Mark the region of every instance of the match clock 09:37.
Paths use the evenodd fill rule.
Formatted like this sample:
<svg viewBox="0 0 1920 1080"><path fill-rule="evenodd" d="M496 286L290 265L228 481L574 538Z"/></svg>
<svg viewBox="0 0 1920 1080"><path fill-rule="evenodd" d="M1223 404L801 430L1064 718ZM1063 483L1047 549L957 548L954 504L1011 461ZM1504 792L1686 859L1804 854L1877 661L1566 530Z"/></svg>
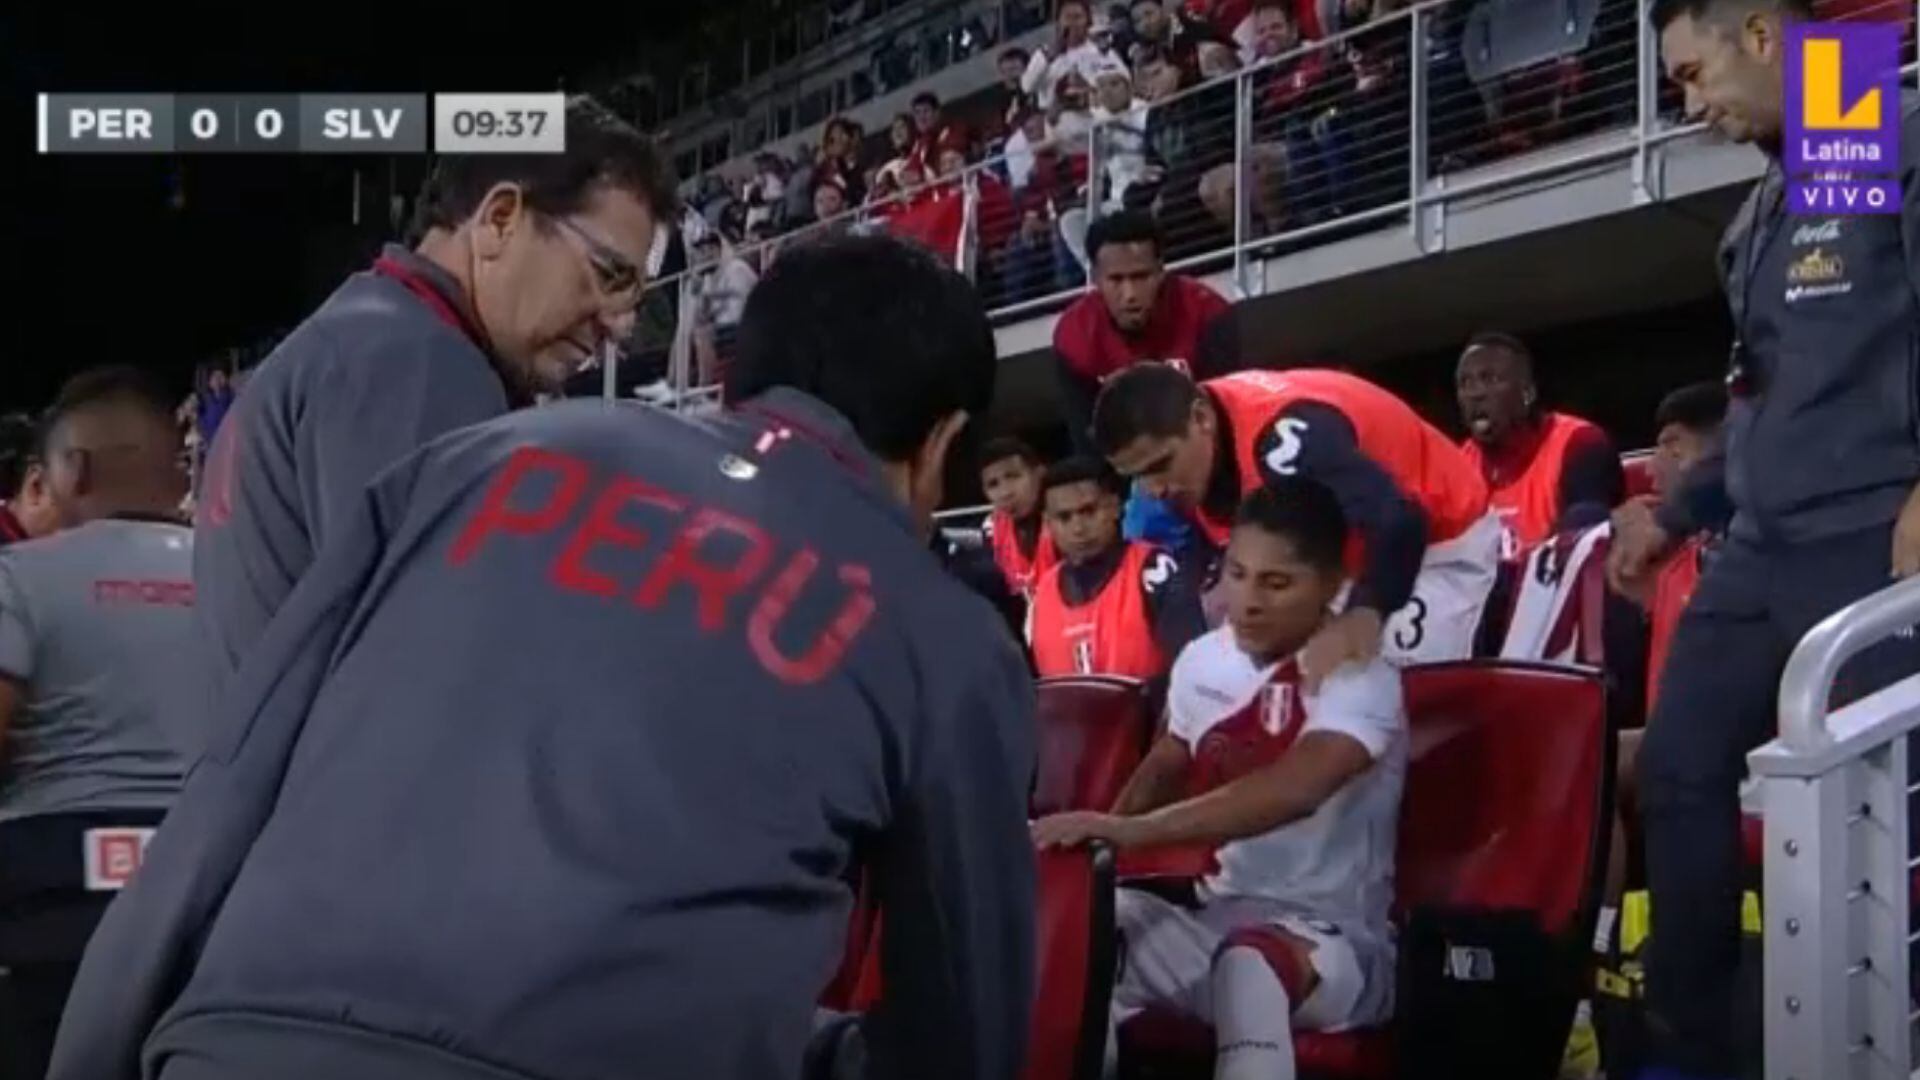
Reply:
<svg viewBox="0 0 1920 1080"><path fill-rule="evenodd" d="M562 153L565 148L565 96L560 93L542 94L436 94L434 100L434 151L444 153Z"/></svg>

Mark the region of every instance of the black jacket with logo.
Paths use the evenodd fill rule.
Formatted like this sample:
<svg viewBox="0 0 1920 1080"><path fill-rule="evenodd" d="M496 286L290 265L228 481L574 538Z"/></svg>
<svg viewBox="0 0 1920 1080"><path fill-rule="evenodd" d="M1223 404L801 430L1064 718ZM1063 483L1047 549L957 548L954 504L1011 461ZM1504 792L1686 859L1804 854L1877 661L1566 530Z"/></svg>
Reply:
<svg viewBox="0 0 1920 1080"><path fill-rule="evenodd" d="M1904 198L1898 214L1820 217L1788 215L1784 174L1776 160L1750 195L1720 242L1719 263L1739 341L1744 379L1737 379L1725 426L1725 458L1704 461L1663 515L1663 525L1678 536L1710 523L1731 502L1733 537L1763 543L1792 543L1890 524L1920 477L1920 406L1915 400L1920 370L1920 304L1916 304L1916 253L1920 251L1920 98L1903 98L1899 174Z"/></svg>

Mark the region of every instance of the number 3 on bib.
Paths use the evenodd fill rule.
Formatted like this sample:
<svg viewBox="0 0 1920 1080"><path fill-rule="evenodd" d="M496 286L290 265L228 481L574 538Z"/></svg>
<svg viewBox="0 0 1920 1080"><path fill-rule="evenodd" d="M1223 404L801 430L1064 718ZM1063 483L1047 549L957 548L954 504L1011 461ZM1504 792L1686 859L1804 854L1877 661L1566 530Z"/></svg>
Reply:
<svg viewBox="0 0 1920 1080"><path fill-rule="evenodd" d="M1297 460L1302 448L1303 438L1309 426L1306 420L1284 416L1276 422L1273 430L1278 442L1262 459L1266 467L1276 475L1285 476L1297 475L1298 470Z"/></svg>

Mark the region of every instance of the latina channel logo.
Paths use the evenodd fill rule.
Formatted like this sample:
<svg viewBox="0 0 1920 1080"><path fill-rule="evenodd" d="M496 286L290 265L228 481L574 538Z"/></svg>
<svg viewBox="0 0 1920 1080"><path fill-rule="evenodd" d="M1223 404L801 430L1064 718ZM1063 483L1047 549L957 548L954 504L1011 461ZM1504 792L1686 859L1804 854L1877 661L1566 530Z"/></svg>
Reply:
<svg viewBox="0 0 1920 1080"><path fill-rule="evenodd" d="M1790 23L1786 33L1784 163L1790 213L1806 215L1892 214L1899 212L1901 197L1898 175L1900 111L1898 68L1900 24L1887 22L1829 23Z"/></svg>

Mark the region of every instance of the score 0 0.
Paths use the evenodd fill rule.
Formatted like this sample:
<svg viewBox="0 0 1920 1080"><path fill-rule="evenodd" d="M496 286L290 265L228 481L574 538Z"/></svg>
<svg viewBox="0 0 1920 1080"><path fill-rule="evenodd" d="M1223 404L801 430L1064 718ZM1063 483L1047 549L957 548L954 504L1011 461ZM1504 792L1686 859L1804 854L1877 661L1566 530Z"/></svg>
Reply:
<svg viewBox="0 0 1920 1080"><path fill-rule="evenodd" d="M232 97L200 98L181 96L175 110L176 133L175 146L177 152L222 151L254 152L280 150L292 151L298 144L296 127L297 103L293 97L267 99Z"/></svg>

